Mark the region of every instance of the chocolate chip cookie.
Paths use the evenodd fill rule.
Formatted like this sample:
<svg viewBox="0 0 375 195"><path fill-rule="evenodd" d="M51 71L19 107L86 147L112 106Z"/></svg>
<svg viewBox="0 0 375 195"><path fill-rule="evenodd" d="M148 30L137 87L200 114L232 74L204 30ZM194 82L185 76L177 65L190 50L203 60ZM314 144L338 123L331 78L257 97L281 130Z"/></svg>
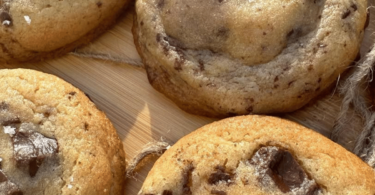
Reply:
<svg viewBox="0 0 375 195"><path fill-rule="evenodd" d="M334 195L351 194L375 194L375 171L356 156L325 137L298 124L285 120L273 117L253 115L230 118L209 124L182 138L173 146L166 151L156 162L146 178L139 195L158 195L207 194L223 195L238 194L274 194L307 195L330 194Z"/></svg>
<svg viewBox="0 0 375 195"><path fill-rule="evenodd" d="M206 1L194 0L137 0L136 5L136 13L133 30L135 44L147 70L148 78L153 87L171 99L185 111L195 114L218 117L222 117L252 113L276 113L293 111L303 106L322 91L330 86L355 58L358 53L366 20L367 0L304 0L300 1L210 0Z"/></svg>
<svg viewBox="0 0 375 195"><path fill-rule="evenodd" d="M47 0L43 1L19 0L1 0L0 5L0 61L4 62L21 62L31 60L35 61L45 58L50 58L64 54L81 45L87 43L102 33L111 26L130 1L128 0L109 0L105 1L99 0L87 0L83 1L71 0L63 0L55 1Z"/></svg>
<svg viewBox="0 0 375 195"><path fill-rule="evenodd" d="M22 69L8 70L2 69L0 75L0 194L26 194L50 194L124 194L125 155L122 143L113 126L103 112L99 111L83 92L55 76L31 70Z"/></svg>

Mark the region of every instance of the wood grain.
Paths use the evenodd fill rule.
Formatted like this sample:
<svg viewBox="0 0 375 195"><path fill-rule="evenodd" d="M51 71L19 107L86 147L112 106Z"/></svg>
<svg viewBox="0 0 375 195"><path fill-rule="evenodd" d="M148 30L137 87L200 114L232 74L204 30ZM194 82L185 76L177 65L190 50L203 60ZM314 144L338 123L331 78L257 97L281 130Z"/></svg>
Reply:
<svg viewBox="0 0 375 195"><path fill-rule="evenodd" d="M144 70L127 64L114 63L110 61L98 60L83 58L68 54L58 59L49 60L38 63L29 63L14 65L1 64L0 68L26 68L38 70L59 76L82 90L90 96L96 104L98 108L105 112L116 128L120 137L123 141L128 160L135 156L142 146L151 141L164 139L172 144L190 132L217 119L201 117L188 114L178 108L175 104L152 88L149 84ZM335 86L332 90L298 111L292 113L279 115L278 116L297 122L314 130L328 137L341 106L341 99L335 92ZM117 24L110 30L91 44L79 49L79 51L104 53L116 57L138 60L141 60L135 49L131 32L133 7L131 6ZM353 113L351 123L340 137L339 143L349 150L354 146L355 140L362 128L360 116ZM150 158L141 168L135 178L127 180L125 194L136 195L141 186L143 181L156 158ZM375 22L371 22L367 30L361 50L363 55L370 48L373 38L371 34L375 26ZM370 0L370 4L374 5L375 0Z"/></svg>

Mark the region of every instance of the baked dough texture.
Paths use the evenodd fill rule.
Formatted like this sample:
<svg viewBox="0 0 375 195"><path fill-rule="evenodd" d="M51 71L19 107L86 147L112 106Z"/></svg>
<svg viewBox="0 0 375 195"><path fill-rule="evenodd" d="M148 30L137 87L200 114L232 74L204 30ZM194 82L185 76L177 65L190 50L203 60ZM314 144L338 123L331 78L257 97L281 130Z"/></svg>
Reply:
<svg viewBox="0 0 375 195"><path fill-rule="evenodd" d="M210 194L227 195L225 194L278 195L314 195L321 194L340 195L344 194L351 195L371 195L375 193L375 171L356 156L325 137L296 123L274 117L253 115L228 118L205 126L189 134L181 139L164 153L156 162L146 178L139 195L172 195L192 194L197 195Z"/></svg>
<svg viewBox="0 0 375 195"><path fill-rule="evenodd" d="M21 192L25 195L52 194L83 194L87 195L104 194L124 194L125 156L122 143L110 121L103 112L99 111L83 92L55 76L31 70L23 69L8 70L2 69L0 73L0 179L0 194L16 194Z"/></svg>
<svg viewBox="0 0 375 195"><path fill-rule="evenodd" d="M30 60L34 61L59 56L66 53L83 44L87 43L102 33L112 25L130 1L128 0L86 0L82 1L72 0L42 0L38 1L26 0L1 0L0 5L0 61L12 63L17 62L22 62Z"/></svg>
<svg viewBox="0 0 375 195"><path fill-rule="evenodd" d="M333 83L355 58L358 53L366 20L367 0L283 0L271 1L249 0L137 0L136 5L136 13L133 30L135 44L147 70L148 78L153 87L171 99L185 111L195 114L218 117L255 113L262 114L294 111L304 105Z"/></svg>

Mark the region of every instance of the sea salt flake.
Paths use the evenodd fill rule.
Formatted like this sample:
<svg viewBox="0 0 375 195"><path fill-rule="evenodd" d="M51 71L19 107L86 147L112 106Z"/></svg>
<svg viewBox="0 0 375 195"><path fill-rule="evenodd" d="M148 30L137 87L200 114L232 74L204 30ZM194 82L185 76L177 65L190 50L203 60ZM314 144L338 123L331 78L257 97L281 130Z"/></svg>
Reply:
<svg viewBox="0 0 375 195"><path fill-rule="evenodd" d="M68 187L70 190L73 186L70 184L68 184L67 188Z"/></svg>
<svg viewBox="0 0 375 195"><path fill-rule="evenodd" d="M27 16L24 16L25 21L29 24L31 23L31 18L30 17L26 15Z"/></svg>
<svg viewBox="0 0 375 195"><path fill-rule="evenodd" d="M15 130L15 128L10 126L5 126L3 127L4 133L8 134L12 136L16 133Z"/></svg>
<svg viewBox="0 0 375 195"><path fill-rule="evenodd" d="M171 146L169 145L165 148L168 150Z"/></svg>
<svg viewBox="0 0 375 195"><path fill-rule="evenodd" d="M2 23L2 25L9 26L11 23L12 22L8 20L4 20Z"/></svg>

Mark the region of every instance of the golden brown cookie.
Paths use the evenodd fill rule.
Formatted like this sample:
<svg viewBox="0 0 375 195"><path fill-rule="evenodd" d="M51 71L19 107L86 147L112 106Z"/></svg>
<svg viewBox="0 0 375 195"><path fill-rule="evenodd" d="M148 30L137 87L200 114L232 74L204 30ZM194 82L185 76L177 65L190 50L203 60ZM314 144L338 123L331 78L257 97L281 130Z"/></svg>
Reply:
<svg viewBox="0 0 375 195"><path fill-rule="evenodd" d="M274 113L294 111L304 105L335 81L338 77L356 57L360 46L366 19L367 0L305 0L299 1L213 0L204 1L196 0L137 0L136 5L136 13L133 32L135 43L145 65L149 81L153 87L171 99L185 111L195 114L219 117L252 113Z"/></svg>
<svg viewBox="0 0 375 195"><path fill-rule="evenodd" d="M0 70L0 194L21 194L27 195L48 194L109 194L124 194L125 156L122 143L109 119L87 98L83 92L55 76L31 70L19 69L15 70Z"/></svg>
<svg viewBox="0 0 375 195"><path fill-rule="evenodd" d="M0 3L0 61L4 62L21 62L31 60L40 60L44 58L50 58L64 54L83 44L87 43L102 33L111 26L130 1L128 0L109 0L105 1L99 0L87 0L83 1L71 0L45 0L41 1L21 0L2 0Z"/></svg>
<svg viewBox="0 0 375 195"><path fill-rule="evenodd" d="M278 195L314 195L323 194L340 195L345 194L350 195L375 194L375 171L356 156L325 137L296 123L274 117L262 116L242 116L222 120L205 126L186 136L181 139L164 153L156 162L146 178L139 195L173 195L192 194L197 195L206 194L227 195L236 194L267 195L271 194Z"/></svg>

